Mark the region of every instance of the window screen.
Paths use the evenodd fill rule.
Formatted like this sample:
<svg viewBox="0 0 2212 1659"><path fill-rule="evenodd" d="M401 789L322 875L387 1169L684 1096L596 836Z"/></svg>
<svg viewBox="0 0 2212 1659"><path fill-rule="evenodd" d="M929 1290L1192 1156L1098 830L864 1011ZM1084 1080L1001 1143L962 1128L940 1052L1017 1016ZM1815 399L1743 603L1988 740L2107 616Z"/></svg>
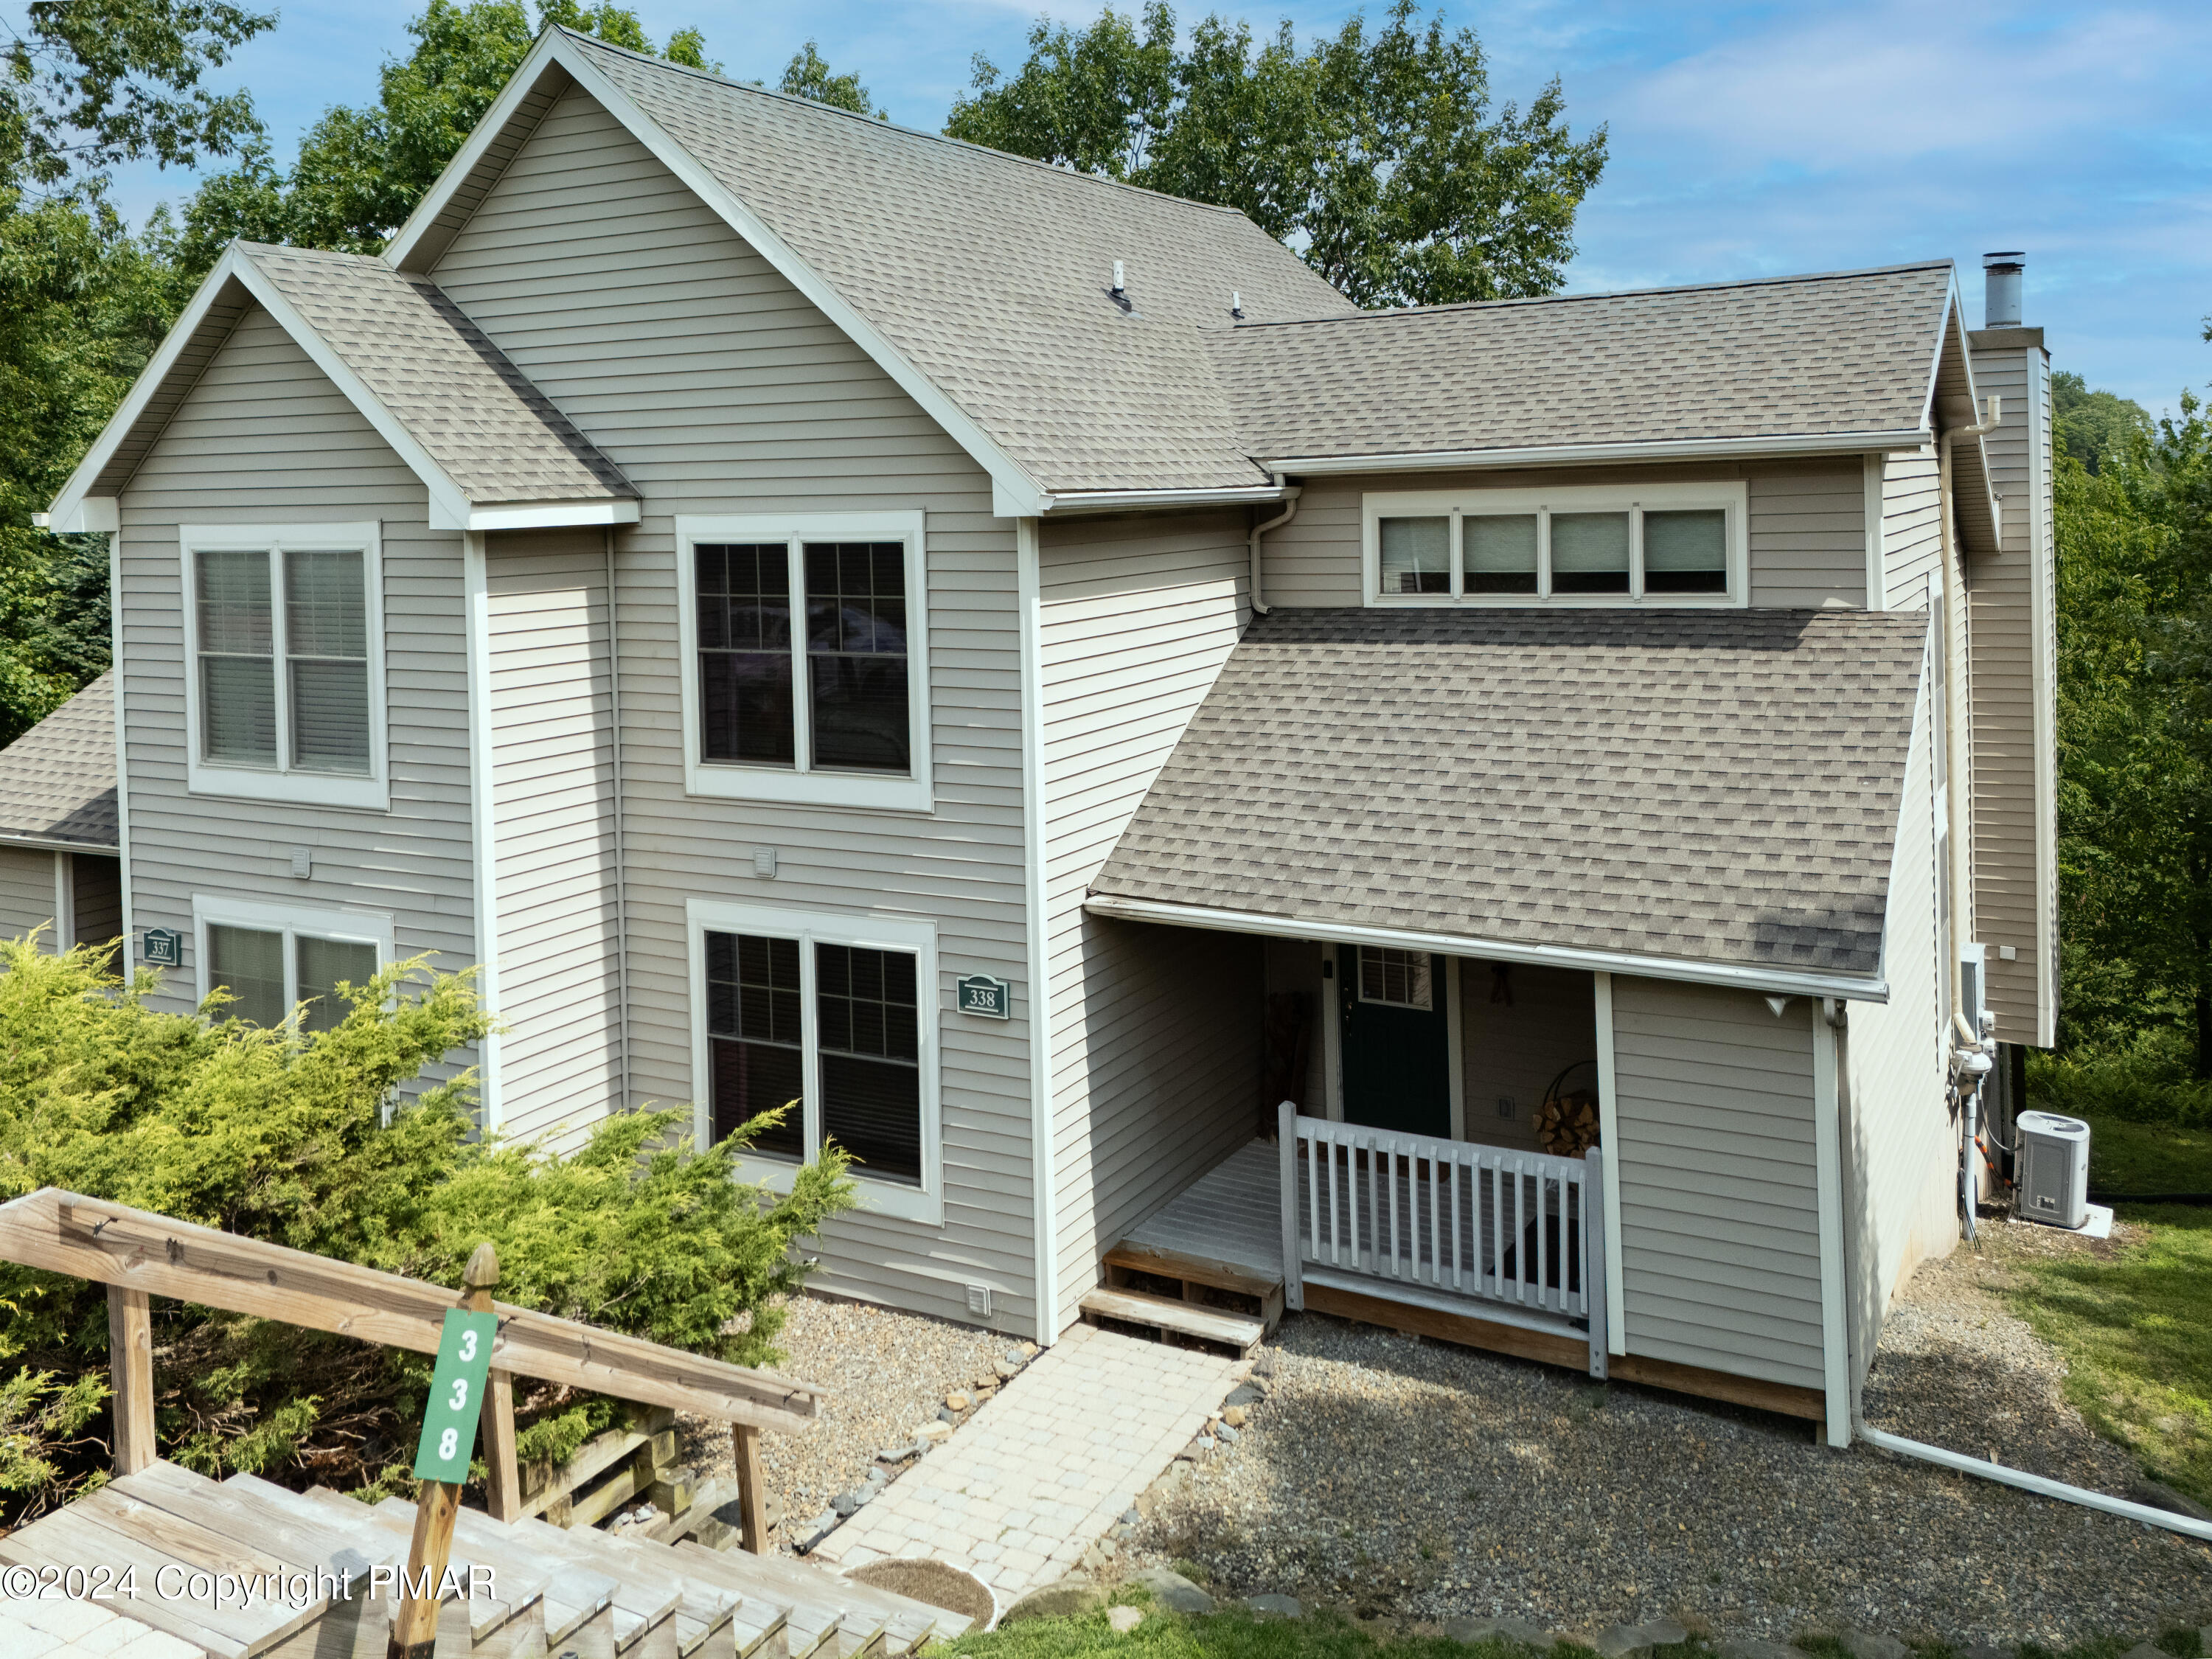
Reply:
<svg viewBox="0 0 2212 1659"><path fill-rule="evenodd" d="M1538 526L1535 514L1471 514L1462 519L1465 564L1464 591L1469 593L1535 593L1538 590Z"/></svg>
<svg viewBox="0 0 2212 1659"><path fill-rule="evenodd" d="M1384 947L1358 947L1360 1000L1428 1011L1434 1006L1431 957L1428 953Z"/></svg>
<svg viewBox="0 0 2212 1659"><path fill-rule="evenodd" d="M234 999L223 1006L217 1017L239 1019L267 1028L281 1024L289 1014L284 972L284 935L281 933L212 924L207 928L209 984L229 990Z"/></svg>
<svg viewBox="0 0 2212 1659"><path fill-rule="evenodd" d="M1628 593L1630 584L1629 514L1623 513L1562 513L1551 515L1552 588L1554 593Z"/></svg>
<svg viewBox="0 0 2212 1659"><path fill-rule="evenodd" d="M793 698L792 614L787 547L778 544L698 544L695 549L702 760L790 765L795 759Z"/></svg>
<svg viewBox="0 0 2212 1659"><path fill-rule="evenodd" d="M1648 592L1725 593L1728 586L1726 530L1727 514L1722 509L1647 511L1644 516L1644 589Z"/></svg>
<svg viewBox="0 0 2212 1659"><path fill-rule="evenodd" d="M894 542L806 543L804 549L813 766L901 774L911 769L904 544Z"/></svg>
<svg viewBox="0 0 2212 1659"><path fill-rule="evenodd" d="M368 614L363 555L353 550L300 550L283 554L286 603L285 641L290 700L292 766L301 770L366 775L370 769Z"/></svg>
<svg viewBox="0 0 2212 1659"><path fill-rule="evenodd" d="M718 1142L757 1115L801 1100L805 1092L799 947L796 940L709 932L704 936L714 1133ZM763 1131L750 1144L754 1152L797 1160L805 1156L803 1109L795 1104L780 1124Z"/></svg>
<svg viewBox="0 0 2212 1659"><path fill-rule="evenodd" d="M269 556L264 550L213 550L197 553L195 571L202 754L208 761L274 768L277 762L274 641Z"/></svg>
<svg viewBox="0 0 2212 1659"><path fill-rule="evenodd" d="M823 944L816 946L817 1037L821 1058L823 1133L851 1151L871 1178L920 1185L922 1158L915 958L903 952Z"/></svg>
<svg viewBox="0 0 2212 1659"><path fill-rule="evenodd" d="M343 982L364 988L377 971L377 951L373 944L297 936L295 940L296 980L299 1000L306 1006L301 1026L308 1032L327 1030L343 1022L349 1006L337 994L337 987Z"/></svg>
<svg viewBox="0 0 2212 1659"><path fill-rule="evenodd" d="M1449 550L1449 520L1447 517L1385 518L1379 521L1380 592L1385 595L1447 593L1450 591Z"/></svg>

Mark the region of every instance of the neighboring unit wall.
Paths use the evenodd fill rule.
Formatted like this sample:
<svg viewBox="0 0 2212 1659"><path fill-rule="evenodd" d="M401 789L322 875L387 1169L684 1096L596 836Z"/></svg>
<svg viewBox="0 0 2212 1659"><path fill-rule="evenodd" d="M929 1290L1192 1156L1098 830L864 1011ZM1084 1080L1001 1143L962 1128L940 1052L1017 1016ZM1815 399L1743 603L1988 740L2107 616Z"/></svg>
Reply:
<svg viewBox="0 0 2212 1659"><path fill-rule="evenodd" d="M1852 459L1722 465L1503 471L1479 474L1413 472L1308 478L1293 521L1265 539L1264 598L1270 605L1359 605L1361 594L1361 497L1367 493L1477 487L1506 489L1740 479L1747 482L1751 604L1758 607L1863 606L1866 589L1865 494L1861 461Z"/></svg>
<svg viewBox="0 0 2212 1659"><path fill-rule="evenodd" d="M1778 1018L1759 994L1614 975L1613 985L1615 1103L1626 1347L1628 1353L1805 1388L1823 1387L1822 1316L1815 1172L1812 1000L1790 998Z"/></svg>
<svg viewBox="0 0 2212 1659"><path fill-rule="evenodd" d="M1046 522L1041 531L1047 912L1052 975L1054 1143L1060 1319L1073 1320L1079 1297L1097 1282L1099 1257L1130 1228L1256 1133L1261 1008L1261 941L1235 935L1101 920L1082 910L1086 890L1233 647L1246 618L1249 557L1243 513Z"/></svg>
<svg viewBox="0 0 2212 1659"><path fill-rule="evenodd" d="M1959 1236L1955 1201L1960 1132L1947 1111L1944 1018L1937 967L1936 814L1942 808L1934 787L1932 684L1924 673L1916 709L1891 875L1884 934L1884 973L1890 990L1887 1002L1849 1004L1844 1103L1846 1310L1852 1330L1853 1386L1863 1381L1890 1298L1921 1259L1948 1253Z"/></svg>
<svg viewBox="0 0 2212 1659"><path fill-rule="evenodd" d="M183 968L169 971L152 1006L179 1012L195 1005L201 966L192 957L192 896L391 914L400 957L428 952L435 967L458 970L476 962L461 536L428 528L426 491L412 472L264 311L246 314L185 400L121 496L118 717L126 733L134 926L176 929L187 940ZM188 794L179 525L380 521L391 802L388 812ZM312 849L312 876L291 875L291 849Z"/></svg>
<svg viewBox="0 0 2212 1659"><path fill-rule="evenodd" d="M18 939L41 925L49 928L40 941L43 947L51 950L54 942L52 928L57 918L56 854L47 849L0 845L0 937Z"/></svg>
<svg viewBox="0 0 2212 1659"><path fill-rule="evenodd" d="M1535 1131L1534 1115L1555 1079L1564 1092L1599 1088L1593 978L1589 971L1464 959L1459 964L1463 1067L1463 1139L1483 1144L1543 1152Z"/></svg>
<svg viewBox="0 0 2212 1659"><path fill-rule="evenodd" d="M2049 803L2038 803L2039 743L2050 743L2048 721L2039 718L2039 703L2049 699L2048 658L2038 648L2050 605L2049 540L2048 361L2041 344L2026 342L2030 331L2008 330L1974 335L1973 368L1978 388L2002 398L2002 424L1984 440L2001 503L2000 550L1970 562L1969 578L1975 936L1988 946L1987 987L2000 1041L2033 1045L2050 1039L2038 998L2043 965L2039 912L2048 885L2038 852ZM2015 951L2013 961L2002 958L2001 946Z"/></svg>
<svg viewBox="0 0 2212 1659"><path fill-rule="evenodd" d="M604 532L531 532L489 538L487 557L500 1010L506 1029L500 1043L499 1098L501 1130L570 1149L591 1124L622 1104L612 708Z"/></svg>
<svg viewBox="0 0 2212 1659"><path fill-rule="evenodd" d="M822 1288L957 1318L967 1317L966 1284L988 1285L1000 1322L1025 1330L1034 1321L1018 616L1013 526L994 518L988 477L870 360L596 104L574 89L554 106L441 259L435 280L643 491L642 522L617 541L631 1093L640 1103L683 1104L707 1090L694 1076L684 903L690 898L931 920L939 929L944 1224L939 1227L857 1212L834 1220L820 1243ZM936 810L928 814L690 798L684 793L673 515L845 509L926 512ZM953 981L980 971L1013 983L1013 1018L1004 1023L953 1013ZM775 878L754 875L754 851L777 849Z"/></svg>
<svg viewBox="0 0 2212 1659"><path fill-rule="evenodd" d="M1886 610L1928 609L1941 604L1941 532L1939 462L1933 444L1919 453L1890 454L1886 459L1882 482L1883 521L1882 550L1887 576Z"/></svg>
<svg viewBox="0 0 2212 1659"><path fill-rule="evenodd" d="M114 854L78 852L69 854L73 912L73 941L77 944L106 944L120 937L123 926L119 860Z"/></svg>

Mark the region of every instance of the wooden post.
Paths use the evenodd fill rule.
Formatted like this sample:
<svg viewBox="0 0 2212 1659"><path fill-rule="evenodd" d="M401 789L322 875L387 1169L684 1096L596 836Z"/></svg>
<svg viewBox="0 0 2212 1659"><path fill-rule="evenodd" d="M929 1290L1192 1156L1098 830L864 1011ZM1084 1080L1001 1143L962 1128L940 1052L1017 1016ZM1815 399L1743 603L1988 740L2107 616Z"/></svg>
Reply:
<svg viewBox="0 0 2212 1659"><path fill-rule="evenodd" d="M488 1467L488 1509L493 1519L510 1525L524 1518L523 1499L516 1449L512 1376L495 1368L489 1374L483 1419L483 1446Z"/></svg>
<svg viewBox="0 0 2212 1659"><path fill-rule="evenodd" d="M409 1583L421 1586L428 1594L404 1595L392 1616L386 1659L433 1659L441 1601L439 1589L449 1564L453 1534L462 1491L459 1485L424 1480L418 1490L416 1519L406 1570ZM488 1241L476 1248L464 1270L464 1291L457 1305L465 1311L489 1312L492 1307L491 1291L500 1276L495 1250ZM487 1427L484 1437L489 1442L493 1431Z"/></svg>
<svg viewBox="0 0 2212 1659"><path fill-rule="evenodd" d="M118 1478L141 1472L156 1459L149 1307L146 1292L111 1285L108 1289L114 1472Z"/></svg>
<svg viewBox="0 0 2212 1659"><path fill-rule="evenodd" d="M765 1487L760 1461L760 1428L738 1422L732 1425L734 1462L738 1486L741 1521L741 1547L747 1553L765 1554L769 1548Z"/></svg>

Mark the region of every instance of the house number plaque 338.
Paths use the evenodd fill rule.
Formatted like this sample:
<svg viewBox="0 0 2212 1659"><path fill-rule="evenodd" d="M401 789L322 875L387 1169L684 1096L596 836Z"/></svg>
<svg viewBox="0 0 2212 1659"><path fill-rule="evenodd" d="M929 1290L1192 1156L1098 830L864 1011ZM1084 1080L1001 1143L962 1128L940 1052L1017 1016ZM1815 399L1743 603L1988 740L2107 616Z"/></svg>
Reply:
<svg viewBox="0 0 2212 1659"><path fill-rule="evenodd" d="M959 1012L1000 1019L1008 1019L1010 1012L1010 988L1007 981L987 975L978 974L964 977L957 981L957 1008Z"/></svg>

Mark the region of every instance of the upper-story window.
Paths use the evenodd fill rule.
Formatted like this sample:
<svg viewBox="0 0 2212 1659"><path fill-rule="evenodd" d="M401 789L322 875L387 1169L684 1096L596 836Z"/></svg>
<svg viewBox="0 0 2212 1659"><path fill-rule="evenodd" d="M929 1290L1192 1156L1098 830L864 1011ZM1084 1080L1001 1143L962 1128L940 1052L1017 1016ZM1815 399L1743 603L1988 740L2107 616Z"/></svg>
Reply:
<svg viewBox="0 0 2212 1659"><path fill-rule="evenodd" d="M1747 602L1746 489L1741 482L1503 489L1370 493L1364 497L1364 562L1368 604L1531 605L1742 605Z"/></svg>
<svg viewBox="0 0 2212 1659"><path fill-rule="evenodd" d="M192 791L324 805L381 808L386 805L379 541L374 523L301 526L186 526L181 531L189 787Z"/></svg>
<svg viewBox="0 0 2212 1659"><path fill-rule="evenodd" d="M931 804L922 516L920 513L681 517L678 521L687 789L693 794L927 811Z"/></svg>

